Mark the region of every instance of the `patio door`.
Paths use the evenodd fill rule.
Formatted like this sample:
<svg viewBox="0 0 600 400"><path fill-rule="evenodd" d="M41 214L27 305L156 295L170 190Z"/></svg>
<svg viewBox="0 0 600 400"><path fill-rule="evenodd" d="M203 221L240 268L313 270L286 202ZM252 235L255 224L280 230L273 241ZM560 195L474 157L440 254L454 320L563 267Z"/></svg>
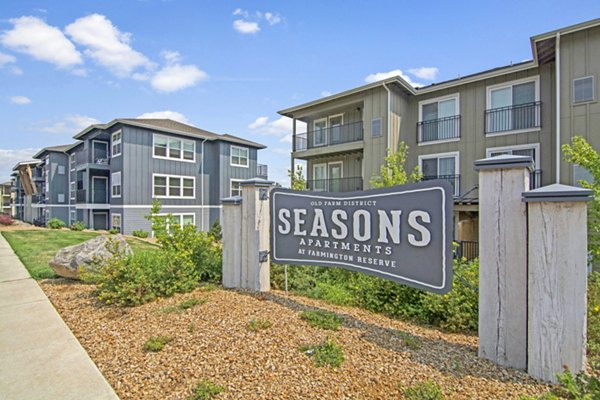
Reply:
<svg viewBox="0 0 600 400"><path fill-rule="evenodd" d="M329 117L329 131L331 136L330 140L332 144L340 143L342 140L341 126L343 125L343 114L332 116Z"/></svg>
<svg viewBox="0 0 600 400"><path fill-rule="evenodd" d="M328 163L328 174L327 178L328 186L327 190L331 192L340 192L342 188L342 162L338 162L334 163Z"/></svg>
<svg viewBox="0 0 600 400"><path fill-rule="evenodd" d="M93 141L93 158L92 162L98 164L100 164L104 162L108 159L108 144L107 142L97 141Z"/></svg>
<svg viewBox="0 0 600 400"><path fill-rule="evenodd" d="M326 191L327 181L327 173L326 164L317 164L313 166L313 191Z"/></svg>
<svg viewBox="0 0 600 400"><path fill-rule="evenodd" d="M107 192L108 184L108 177L92 177L92 203L97 204L108 204L108 190Z"/></svg>

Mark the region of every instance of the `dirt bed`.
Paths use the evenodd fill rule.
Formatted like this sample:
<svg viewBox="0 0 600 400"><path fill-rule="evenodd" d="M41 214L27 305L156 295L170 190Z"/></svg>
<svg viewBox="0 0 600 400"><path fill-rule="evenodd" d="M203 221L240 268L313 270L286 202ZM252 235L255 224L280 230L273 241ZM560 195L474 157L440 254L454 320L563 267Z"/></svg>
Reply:
<svg viewBox="0 0 600 400"><path fill-rule="evenodd" d="M210 291L201 290L133 308L120 308L100 305L89 295L93 287L63 280L41 281L42 287L65 321L122 399L186 399L200 380L209 380L225 388L219 399L403 399L399 384L405 387L431 379L441 386L447 399L516 399L521 396L543 393L548 387L535 381L519 371L502 368L477 358L477 336L450 334L388 318L359 309L333 306L322 302L275 292L257 296L245 293L218 289ZM320 342L328 338L334 340L344 351L345 360L339 368L315 367L308 356L299 350L301 346ZM343 315L344 323L337 332L311 327L299 317L299 311L313 308L327 309ZM169 335L173 338L159 353L145 352L142 346L151 336ZM165 311L192 297L207 301L187 310L169 313ZM253 318L268 319L273 325L266 330L250 331L247 323Z"/></svg>

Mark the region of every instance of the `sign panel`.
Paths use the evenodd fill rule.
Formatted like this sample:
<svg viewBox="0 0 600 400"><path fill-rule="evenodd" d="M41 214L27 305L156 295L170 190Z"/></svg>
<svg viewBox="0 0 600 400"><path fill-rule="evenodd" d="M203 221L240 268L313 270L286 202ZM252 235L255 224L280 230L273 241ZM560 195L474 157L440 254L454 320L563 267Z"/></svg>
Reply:
<svg viewBox="0 0 600 400"><path fill-rule="evenodd" d="M271 193L271 261L280 264L328 266L336 266L380 277L421 289L443 294L449 291L452 285L452 237L453 189L448 181L436 180L400 186L356 192L341 193L297 191L286 189L273 189Z"/></svg>

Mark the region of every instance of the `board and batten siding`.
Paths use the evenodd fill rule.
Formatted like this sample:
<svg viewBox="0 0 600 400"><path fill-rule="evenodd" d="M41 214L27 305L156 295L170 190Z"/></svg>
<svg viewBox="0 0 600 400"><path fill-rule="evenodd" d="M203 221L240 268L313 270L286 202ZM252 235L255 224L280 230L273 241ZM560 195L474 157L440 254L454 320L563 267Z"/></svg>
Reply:
<svg viewBox="0 0 600 400"><path fill-rule="evenodd" d="M111 214L121 214L121 232L125 234L131 234L135 230L143 230L151 233L152 227L151 222L145 218L151 211L150 207L138 208L117 208L111 208ZM161 214L193 214L195 219L195 224L198 228L206 231L209 230L216 219L220 219L221 213L220 208L216 206L201 208L197 207L193 208L175 208L166 206L161 209ZM204 222L204 227L201 226Z"/></svg>
<svg viewBox="0 0 600 400"><path fill-rule="evenodd" d="M387 130L388 122L387 117L388 111L387 92L383 87L378 87L366 91L364 95L363 120L364 135L363 146L363 187L366 189L370 188L369 182L372 177L379 174L381 165L383 164L387 151ZM381 118L382 135L373 137L371 129L371 120Z"/></svg>
<svg viewBox="0 0 600 400"><path fill-rule="evenodd" d="M219 184L220 188L220 198L225 198L230 197L230 180L233 179L246 180L254 178L257 176L257 149L250 147L227 142L220 142L219 148L220 166L220 180ZM232 166L230 160L231 150L231 146L241 147L249 149L249 157L248 168L244 167Z"/></svg>

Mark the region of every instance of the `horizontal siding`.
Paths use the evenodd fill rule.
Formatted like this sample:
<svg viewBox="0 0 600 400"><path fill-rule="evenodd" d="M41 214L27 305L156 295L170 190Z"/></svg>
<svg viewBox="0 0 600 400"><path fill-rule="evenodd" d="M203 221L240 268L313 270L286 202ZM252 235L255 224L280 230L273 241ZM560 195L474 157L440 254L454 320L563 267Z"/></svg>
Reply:
<svg viewBox="0 0 600 400"><path fill-rule="evenodd" d="M111 213L121 213L122 217L122 233L131 235L134 230L140 230L151 231L151 222L144 217L150 214L150 207L146 208L115 208L111 209ZM208 231L216 218L220 218L220 209L216 208L206 208L202 209L194 208L170 208L166 206L160 210L160 214L194 214L196 226L201 230L204 217L204 230Z"/></svg>

